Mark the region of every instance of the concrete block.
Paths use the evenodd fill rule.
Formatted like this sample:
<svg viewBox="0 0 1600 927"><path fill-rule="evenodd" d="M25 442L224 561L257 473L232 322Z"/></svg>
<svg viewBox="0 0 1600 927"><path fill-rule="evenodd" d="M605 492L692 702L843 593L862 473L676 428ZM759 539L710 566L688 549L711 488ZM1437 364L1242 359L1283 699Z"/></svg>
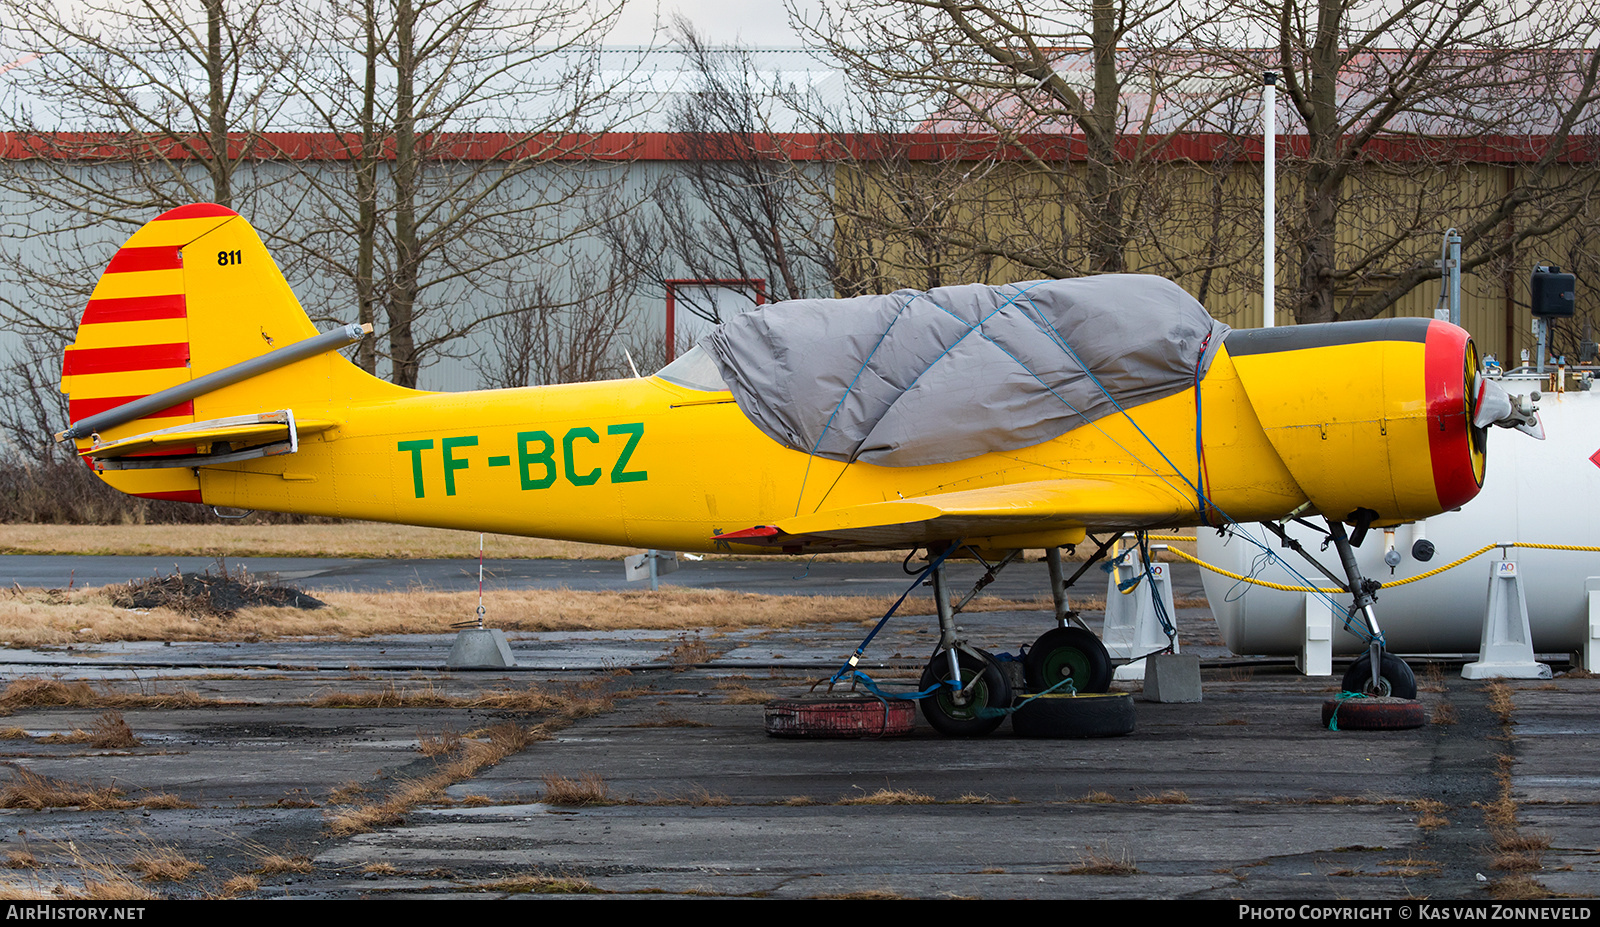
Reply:
<svg viewBox="0 0 1600 927"><path fill-rule="evenodd" d="M1157 654L1146 659L1146 671L1143 694L1146 701L1167 703L1196 703L1202 701L1199 657L1195 654Z"/></svg>
<svg viewBox="0 0 1600 927"><path fill-rule="evenodd" d="M489 669L516 666L516 662L503 631L498 629L469 629L459 631L446 663L447 668L458 669Z"/></svg>

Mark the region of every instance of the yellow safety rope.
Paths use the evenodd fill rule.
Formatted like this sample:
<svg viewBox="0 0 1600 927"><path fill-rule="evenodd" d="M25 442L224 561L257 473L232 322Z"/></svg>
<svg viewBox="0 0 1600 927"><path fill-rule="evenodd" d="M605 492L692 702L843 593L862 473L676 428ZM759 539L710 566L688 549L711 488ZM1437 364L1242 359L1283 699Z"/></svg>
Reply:
<svg viewBox="0 0 1600 927"><path fill-rule="evenodd" d="M1394 588L1428 578L1460 565L1489 551L1499 548L1514 547L1532 549L1600 552L1599 546L1541 544L1528 542L1507 542L1486 545L1447 564L1414 576L1381 584L1381 588ZM1286 585L1257 579L1232 572L1201 560L1182 551L1168 547L1168 552L1196 565L1235 580L1282 591L1301 592L1345 593L1345 589ZM1195 538L1191 536L1173 535L1150 535L1149 540L1166 542L1181 541L1193 542Z"/></svg>

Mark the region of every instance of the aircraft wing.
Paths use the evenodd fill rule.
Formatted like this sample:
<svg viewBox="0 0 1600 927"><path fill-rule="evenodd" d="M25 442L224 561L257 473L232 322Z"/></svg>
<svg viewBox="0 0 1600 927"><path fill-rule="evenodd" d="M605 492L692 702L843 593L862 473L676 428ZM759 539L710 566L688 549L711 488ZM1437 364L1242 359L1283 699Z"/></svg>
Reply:
<svg viewBox="0 0 1600 927"><path fill-rule="evenodd" d="M1081 541L1086 528L1148 528L1171 523L1195 511L1194 502L1174 489L1155 481L1105 478L1045 480L856 505L789 518L776 523L718 535L717 541L780 548L790 552L837 549L905 548L959 539L990 549L1055 546Z"/></svg>

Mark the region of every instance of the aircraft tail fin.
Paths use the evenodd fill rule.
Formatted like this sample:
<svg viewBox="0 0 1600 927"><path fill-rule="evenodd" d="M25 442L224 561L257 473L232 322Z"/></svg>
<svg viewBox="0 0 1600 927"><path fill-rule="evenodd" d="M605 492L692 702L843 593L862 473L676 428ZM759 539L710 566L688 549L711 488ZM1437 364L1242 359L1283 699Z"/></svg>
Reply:
<svg viewBox="0 0 1600 927"><path fill-rule="evenodd" d="M292 445L295 413L317 416L321 428L335 399L377 398L400 389L363 372L335 352L367 331L358 325L319 335L252 226L232 210L213 204L194 204L167 211L137 231L111 260L90 297L73 344L64 352L61 390L68 395L71 427L56 437L76 439L79 452L94 469L121 469L104 462L123 458L128 469L111 481L121 490L155 498L200 501L197 477L190 468L205 463L219 423L257 415L286 421ZM196 435L195 444L128 440L158 432ZM239 459L236 439L223 448Z"/></svg>

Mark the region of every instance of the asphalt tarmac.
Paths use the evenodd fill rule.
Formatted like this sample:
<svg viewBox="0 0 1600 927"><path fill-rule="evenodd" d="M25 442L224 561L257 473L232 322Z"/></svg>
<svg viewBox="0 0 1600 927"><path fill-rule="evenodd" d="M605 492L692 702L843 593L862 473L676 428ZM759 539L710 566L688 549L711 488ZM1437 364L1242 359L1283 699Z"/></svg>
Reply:
<svg viewBox="0 0 1600 927"><path fill-rule="evenodd" d="M1452 664L1416 665L1431 723L1410 732L1325 731L1318 722L1336 681L1305 678L1281 663L1230 658L1205 608L1179 609L1183 649L1202 656L1204 700L1192 705L1137 700L1134 733L1098 740L1029 740L1002 729L976 740L939 737L922 720L909 736L888 739L793 741L764 734L764 702L804 695L849 654L866 630L857 624L780 630L510 634L517 670L444 672L449 636L232 644L124 643L5 653L4 680L88 681L94 697L75 705L5 702L6 852L32 854L36 867L9 870L10 884L46 886L120 874L138 881L166 851L207 867L176 882L141 882L166 897L215 897L233 877L242 897L439 899L480 897L687 898L851 898L1465 899L1484 902L1513 885L1508 833L1523 837L1540 867L1525 872L1548 891L1586 898L1600 893L1598 679L1573 674L1494 687L1462 680ZM892 622L862 665L884 685L912 685L936 637L925 617ZM74 785L118 788L130 808L19 807L28 773ZM1041 613L999 612L964 615L965 633L988 650L1015 650L1049 624ZM463 751L430 757L422 748L461 735L484 743L503 724L540 734L490 765L449 771ZM894 564L828 564L838 582L806 587L832 593L870 585L868 571L901 580ZM70 735L94 729L115 708L140 740L136 746L96 747ZM303 583L312 592L383 568L339 561ZM610 562L594 567L596 583L622 571ZM703 581L688 566L667 581ZM570 586L590 568L563 566ZM548 801L563 790L590 803ZM718 582L746 582L741 566Z"/></svg>

